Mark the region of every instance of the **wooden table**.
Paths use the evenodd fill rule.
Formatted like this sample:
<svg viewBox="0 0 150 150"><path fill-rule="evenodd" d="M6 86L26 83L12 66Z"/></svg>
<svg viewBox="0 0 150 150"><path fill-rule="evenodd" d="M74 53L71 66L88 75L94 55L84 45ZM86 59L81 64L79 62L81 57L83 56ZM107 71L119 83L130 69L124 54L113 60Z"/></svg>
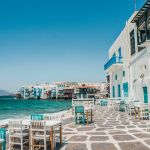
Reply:
<svg viewBox="0 0 150 150"><path fill-rule="evenodd" d="M92 122L92 108L84 108L84 112L86 113L87 117L87 125L88 123L88 116L90 110L91 116L91 124Z"/></svg>
<svg viewBox="0 0 150 150"><path fill-rule="evenodd" d="M2 142L4 142L4 139L0 139L0 150L2 150Z"/></svg>
<svg viewBox="0 0 150 150"><path fill-rule="evenodd" d="M62 121L57 121L49 120L51 121L47 120L49 121L46 120L46 126L51 127L51 130L50 134L51 138L51 150L53 150L53 129L59 126L61 127L59 127L60 131L60 144L62 147ZM22 125L27 126L29 126L29 150L31 148L30 143L30 121L32 120L22 120Z"/></svg>

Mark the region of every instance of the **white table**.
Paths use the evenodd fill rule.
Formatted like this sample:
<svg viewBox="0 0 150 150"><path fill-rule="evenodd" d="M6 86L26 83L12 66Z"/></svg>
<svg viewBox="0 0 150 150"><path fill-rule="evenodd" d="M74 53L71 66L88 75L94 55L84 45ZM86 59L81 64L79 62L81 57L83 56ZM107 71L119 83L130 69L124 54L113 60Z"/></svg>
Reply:
<svg viewBox="0 0 150 150"><path fill-rule="evenodd" d="M0 150L2 150L2 142L4 142L4 139L0 139Z"/></svg>
<svg viewBox="0 0 150 150"><path fill-rule="evenodd" d="M53 128L58 127L60 124L60 145L62 145L62 121L57 121L47 120L49 121L45 120L46 122L46 126L52 127L51 128L51 134L50 132L51 138L51 149L53 150ZM27 126L31 127L30 126L30 121L32 120L22 120L22 125ZM29 134L29 150L31 146L30 145L30 133ZM30 131L30 130L29 128L29 133Z"/></svg>

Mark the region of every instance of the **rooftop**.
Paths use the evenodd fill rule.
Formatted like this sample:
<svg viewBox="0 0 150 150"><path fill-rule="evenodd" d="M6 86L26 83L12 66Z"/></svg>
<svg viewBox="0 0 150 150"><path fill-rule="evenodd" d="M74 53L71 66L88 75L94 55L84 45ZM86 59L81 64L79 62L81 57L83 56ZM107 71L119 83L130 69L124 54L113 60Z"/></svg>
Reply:
<svg viewBox="0 0 150 150"><path fill-rule="evenodd" d="M84 85L86 86L78 86L77 88L83 89L87 88L98 89L96 87L92 86L88 86Z"/></svg>
<svg viewBox="0 0 150 150"><path fill-rule="evenodd" d="M140 10L136 15L131 22L134 23L138 22L138 21L150 7L150 0L147 0L146 2Z"/></svg>

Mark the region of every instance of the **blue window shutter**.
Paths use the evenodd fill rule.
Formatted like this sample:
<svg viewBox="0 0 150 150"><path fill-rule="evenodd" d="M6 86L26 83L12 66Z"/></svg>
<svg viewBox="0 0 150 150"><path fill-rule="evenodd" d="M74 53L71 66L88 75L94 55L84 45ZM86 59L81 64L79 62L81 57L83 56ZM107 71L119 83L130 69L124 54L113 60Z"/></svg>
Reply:
<svg viewBox="0 0 150 150"><path fill-rule="evenodd" d="M115 86L113 86L113 98L115 98Z"/></svg>
<svg viewBox="0 0 150 150"><path fill-rule="evenodd" d="M121 57L121 46L118 50L119 54L119 57Z"/></svg>
<svg viewBox="0 0 150 150"><path fill-rule="evenodd" d="M117 74L115 77L115 80L117 80Z"/></svg>
<svg viewBox="0 0 150 150"><path fill-rule="evenodd" d="M124 97L128 97L128 82L124 83L123 82L123 87Z"/></svg>
<svg viewBox="0 0 150 150"><path fill-rule="evenodd" d="M123 71L123 77L125 77L125 71Z"/></svg>
<svg viewBox="0 0 150 150"><path fill-rule="evenodd" d="M121 97L120 86L120 84L118 84L118 97Z"/></svg>
<svg viewBox="0 0 150 150"><path fill-rule="evenodd" d="M143 87L144 97L144 103L148 103L148 98L147 87Z"/></svg>

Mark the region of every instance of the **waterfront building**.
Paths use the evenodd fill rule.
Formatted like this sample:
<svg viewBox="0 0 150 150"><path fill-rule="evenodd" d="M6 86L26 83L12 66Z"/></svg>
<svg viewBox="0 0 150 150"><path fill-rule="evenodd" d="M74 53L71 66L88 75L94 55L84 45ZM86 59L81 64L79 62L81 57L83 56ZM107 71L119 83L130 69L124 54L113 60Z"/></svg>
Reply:
<svg viewBox="0 0 150 150"><path fill-rule="evenodd" d="M73 93L75 92L78 85L70 85L66 86L63 90L63 96L65 99L69 99L72 98Z"/></svg>
<svg viewBox="0 0 150 150"><path fill-rule="evenodd" d="M77 97L78 98L88 98L92 96L92 97L100 91L99 89L93 86L81 85L83 86L78 86L75 93L73 94L73 98Z"/></svg>
<svg viewBox="0 0 150 150"><path fill-rule="evenodd" d="M27 99L47 99L56 98L56 90L57 86L55 85L51 85L47 83L45 84L39 84L27 86L22 86L21 89L20 88L22 98Z"/></svg>
<svg viewBox="0 0 150 150"><path fill-rule="evenodd" d="M97 90L98 88L100 92L105 92L106 90L106 82L96 83L86 82L82 82L84 83L79 83L80 86L84 85L89 86L93 86L97 88Z"/></svg>
<svg viewBox="0 0 150 150"><path fill-rule="evenodd" d="M61 82L57 81L59 82L53 82L52 84L56 85L57 86L56 99L63 99L63 90L66 86L67 81L66 83L65 81Z"/></svg>
<svg viewBox="0 0 150 150"><path fill-rule="evenodd" d="M68 82L64 81L62 82L56 81L58 82L53 82L51 83L57 86L56 98L59 99L63 99L67 97L67 93L65 93L66 95L64 98L64 92L63 92L66 87L75 86L79 84L75 82ZM70 92L72 91L70 88L71 91ZM68 90L69 90L70 89L68 89ZM66 91L66 90L65 89L65 91ZM68 94L69 94L69 93L68 92ZM72 93L70 93L70 94L71 94Z"/></svg>
<svg viewBox="0 0 150 150"><path fill-rule="evenodd" d="M104 69L104 71L108 73L110 77L110 97L113 98L121 98L127 100L138 100L141 102L149 103L150 95L147 94L150 93L150 3L148 0L144 5L139 12L134 12L134 13L126 23L125 27L120 34L109 50L109 61L105 64Z"/></svg>

